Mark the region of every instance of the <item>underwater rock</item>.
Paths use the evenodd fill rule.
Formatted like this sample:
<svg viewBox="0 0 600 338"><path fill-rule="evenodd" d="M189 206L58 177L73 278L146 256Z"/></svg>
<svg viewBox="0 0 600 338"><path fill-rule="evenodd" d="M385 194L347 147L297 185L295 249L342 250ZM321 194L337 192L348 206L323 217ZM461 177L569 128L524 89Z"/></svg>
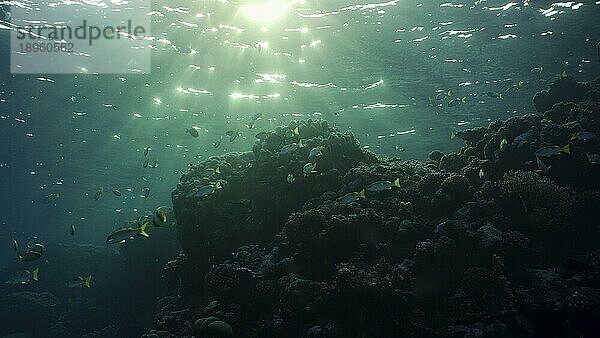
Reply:
<svg viewBox="0 0 600 338"><path fill-rule="evenodd" d="M181 296L161 301L154 327L184 336L203 330L213 323L218 334L232 335L231 326L248 337L411 336L548 336L557 331L558 335L591 336L596 328L600 274L598 211L600 174L586 155L598 147L592 136L599 124L596 95L600 81L573 87L586 89L585 101L551 104L544 115L530 114L492 122L488 126L455 133L466 145L457 153L432 152L427 162L378 158L364 151L350 133L341 133L320 121L301 121L270 131L247 153L225 154L189 167L173 194L183 252L164 267ZM401 186L367 194L348 203L338 203L338 198L349 193L357 193L373 182L398 180ZM544 172L536 161L536 153L541 147L570 145L570 152L547 161L551 169ZM223 186L204 198L193 197L199 187L215 183ZM301 172L314 148L312 158L316 163L315 172L306 176ZM192 328L193 317L202 316Z"/></svg>
<svg viewBox="0 0 600 338"><path fill-rule="evenodd" d="M568 76L553 82L548 89L536 93L533 99L535 107L538 112L543 113L550 109L555 103L562 102L579 102L583 100L588 96L589 84L575 81L572 77Z"/></svg>
<svg viewBox="0 0 600 338"><path fill-rule="evenodd" d="M200 338L220 338L233 337L233 331L231 327L226 323L220 320L216 317L209 317L205 318L200 318L195 321L193 327L193 333L195 337Z"/></svg>
<svg viewBox="0 0 600 338"><path fill-rule="evenodd" d="M440 160L439 166L441 170L445 170L445 171L458 173L466 164L466 160L460 155L455 153L451 153L443 156Z"/></svg>
<svg viewBox="0 0 600 338"><path fill-rule="evenodd" d="M475 236L478 242L480 247L488 249L496 248L500 243L502 239L502 231L496 228L491 224L488 223L482 226L475 232Z"/></svg>
<svg viewBox="0 0 600 338"><path fill-rule="evenodd" d="M433 150L435 151L430 152L428 156L429 159L436 162L439 162L444 155L441 151L437 150Z"/></svg>

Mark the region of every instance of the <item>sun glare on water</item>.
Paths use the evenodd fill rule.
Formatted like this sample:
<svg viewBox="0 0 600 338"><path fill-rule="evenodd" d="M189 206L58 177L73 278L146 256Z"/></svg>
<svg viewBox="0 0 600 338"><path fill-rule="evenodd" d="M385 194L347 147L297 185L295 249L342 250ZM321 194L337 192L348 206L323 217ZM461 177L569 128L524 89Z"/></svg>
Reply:
<svg viewBox="0 0 600 338"><path fill-rule="evenodd" d="M301 4L305 1L296 1L274 0L269 0L258 3L240 6L240 12L247 18L253 21L264 23L269 23L285 16L285 15L294 4Z"/></svg>

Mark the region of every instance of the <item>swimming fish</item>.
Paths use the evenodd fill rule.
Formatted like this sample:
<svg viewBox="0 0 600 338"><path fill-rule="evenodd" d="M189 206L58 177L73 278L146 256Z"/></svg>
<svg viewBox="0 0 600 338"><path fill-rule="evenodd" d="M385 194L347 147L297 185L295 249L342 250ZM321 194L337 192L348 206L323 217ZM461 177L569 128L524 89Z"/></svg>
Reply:
<svg viewBox="0 0 600 338"><path fill-rule="evenodd" d="M262 114L264 113L260 112L255 114L252 116L252 121L256 121L262 117L264 115Z"/></svg>
<svg viewBox="0 0 600 338"><path fill-rule="evenodd" d="M34 250L27 250L19 256L19 262L29 262L34 261L38 259L42 256L42 253Z"/></svg>
<svg viewBox="0 0 600 338"><path fill-rule="evenodd" d="M145 187L143 190L143 196L144 198L148 198L150 194L150 189L149 187Z"/></svg>
<svg viewBox="0 0 600 338"><path fill-rule="evenodd" d="M568 77L568 72L567 74L566 70L564 70L559 74L557 75L559 79L564 79Z"/></svg>
<svg viewBox="0 0 600 338"><path fill-rule="evenodd" d="M546 165L546 163L542 161L539 157L536 157L536 163L540 171L544 174L548 174L549 170L550 170L551 166Z"/></svg>
<svg viewBox="0 0 600 338"><path fill-rule="evenodd" d="M363 198L365 198L365 191L364 189L359 192L351 192L344 195L335 200L337 201L336 202L340 204L349 204L357 201Z"/></svg>
<svg viewBox="0 0 600 338"><path fill-rule="evenodd" d="M73 238L75 234L75 229L74 225L71 225L70 229L70 233Z"/></svg>
<svg viewBox="0 0 600 338"><path fill-rule="evenodd" d="M499 149L501 150L499 151L505 151L507 148L509 144L508 145L508 141L505 137L500 143Z"/></svg>
<svg viewBox="0 0 600 338"><path fill-rule="evenodd" d="M366 191L373 192L378 192L382 191L389 190L393 187L400 187L399 178L392 182L388 181L378 181L371 184L365 188Z"/></svg>
<svg viewBox="0 0 600 338"><path fill-rule="evenodd" d="M291 173L287 175L286 180L287 183L292 184L295 180L294 174L292 173Z"/></svg>
<svg viewBox="0 0 600 338"><path fill-rule="evenodd" d="M466 97L461 97L463 98L456 98L448 102L447 106L450 107L456 106L457 105L466 103Z"/></svg>
<svg viewBox="0 0 600 338"><path fill-rule="evenodd" d="M36 243L32 245L28 245L27 250L35 251L40 253L40 254L44 252L45 250L45 246L40 243Z"/></svg>
<svg viewBox="0 0 600 338"><path fill-rule="evenodd" d="M90 288L91 286L91 275L88 275L86 278L79 276L73 278L66 283L68 288Z"/></svg>
<svg viewBox="0 0 600 338"><path fill-rule="evenodd" d="M150 222L146 222L137 227L127 227L118 229L112 232L107 238L106 243L110 244L119 243L124 243L128 239L132 239L136 236L142 236L147 238L150 237L148 233L145 230L149 223Z"/></svg>
<svg viewBox="0 0 600 338"><path fill-rule="evenodd" d="M146 147L145 146L143 155L146 156L148 155L150 148L151 147Z"/></svg>
<svg viewBox="0 0 600 338"><path fill-rule="evenodd" d="M518 82L513 84L506 90L504 94L506 95L507 94L512 90L517 90L521 89L525 86L525 82L523 81L518 81Z"/></svg>
<svg viewBox="0 0 600 338"><path fill-rule="evenodd" d="M202 186L197 190L194 196L194 197L199 198L204 198L212 194L217 190L222 188L222 186L220 182L218 182L214 184L210 184Z"/></svg>
<svg viewBox="0 0 600 338"><path fill-rule="evenodd" d="M220 145L222 140L222 136L218 139L220 140L218 140L213 143L213 147L216 148L218 148Z"/></svg>
<svg viewBox="0 0 600 338"><path fill-rule="evenodd" d="M263 141L267 138L268 134L266 132L263 131L258 133L255 135L256 140L257 139Z"/></svg>
<svg viewBox="0 0 600 338"><path fill-rule="evenodd" d="M239 136L241 135L240 131L239 130L233 131L234 130L230 130L225 133L230 138L229 141L232 142Z"/></svg>
<svg viewBox="0 0 600 338"><path fill-rule="evenodd" d="M591 163L596 165L600 164L600 155L598 154L586 154L586 156L590 164Z"/></svg>
<svg viewBox="0 0 600 338"><path fill-rule="evenodd" d="M312 162L314 162L318 157L322 156L322 151L324 148L323 146L319 146L311 149L308 156L308 160Z"/></svg>
<svg viewBox="0 0 600 338"><path fill-rule="evenodd" d="M498 99L502 99L504 98L502 93L498 93L493 91L489 91L485 94L489 97Z"/></svg>
<svg viewBox="0 0 600 338"><path fill-rule="evenodd" d="M39 281L39 268L34 269L36 270L31 271L27 270L23 270L19 271L12 276L6 281L5 280L5 284L14 285L23 285L28 284L32 281Z"/></svg>
<svg viewBox="0 0 600 338"><path fill-rule="evenodd" d="M51 201L55 201L59 199L60 197L60 193L56 192L48 195L44 197L44 202L45 204L49 204Z"/></svg>
<svg viewBox="0 0 600 338"><path fill-rule="evenodd" d="M118 197L122 196L121 192L119 190L115 189L112 190L112 191L114 195Z"/></svg>
<svg viewBox="0 0 600 338"><path fill-rule="evenodd" d="M308 175L318 172L314 170L316 167L316 163L314 163L308 162L310 163L306 163L303 168L303 172L304 176L310 176Z"/></svg>
<svg viewBox="0 0 600 338"><path fill-rule="evenodd" d="M188 133L193 137L196 138L199 136L199 133L197 129L193 127L191 128L187 128L186 131Z"/></svg>
<svg viewBox="0 0 600 338"><path fill-rule="evenodd" d="M449 90L440 92L436 94L435 99L436 100L438 100L444 96L452 96L453 94L453 92L450 88Z"/></svg>
<svg viewBox="0 0 600 338"><path fill-rule="evenodd" d="M543 66L539 66L541 67L534 67L530 70L532 74L533 73L542 73L543 71Z"/></svg>
<svg viewBox="0 0 600 338"><path fill-rule="evenodd" d="M301 140L297 143L293 143L285 145L276 153L279 155L286 155L290 154L294 152L298 149L304 147L302 143L302 140Z"/></svg>
<svg viewBox="0 0 600 338"><path fill-rule="evenodd" d="M582 131L572 135L571 140L572 141L578 141L585 142L593 140L597 138L595 134L587 131Z"/></svg>
<svg viewBox="0 0 600 338"><path fill-rule="evenodd" d="M570 154L570 146L568 143L566 146L560 147L555 145L553 146L547 146L540 149L535 152L536 157L551 157L560 155L565 154Z"/></svg>
<svg viewBox="0 0 600 338"><path fill-rule="evenodd" d="M298 136L299 134L299 127L295 127L292 131L292 136Z"/></svg>
<svg viewBox="0 0 600 338"><path fill-rule="evenodd" d="M159 207L154 210L153 215L152 222L154 226L159 227L166 225L168 217L167 216L167 212L168 208L166 207Z"/></svg>
<svg viewBox="0 0 600 338"><path fill-rule="evenodd" d="M97 201L99 200L104 190L104 189L101 185L96 192L94 196L94 200Z"/></svg>
<svg viewBox="0 0 600 338"><path fill-rule="evenodd" d="M143 168L147 168L149 164L149 159L146 158L143 163Z"/></svg>
<svg viewBox="0 0 600 338"><path fill-rule="evenodd" d="M16 251L17 253L18 249L18 243L15 238L14 240L13 238L12 242L12 246L15 252Z"/></svg>

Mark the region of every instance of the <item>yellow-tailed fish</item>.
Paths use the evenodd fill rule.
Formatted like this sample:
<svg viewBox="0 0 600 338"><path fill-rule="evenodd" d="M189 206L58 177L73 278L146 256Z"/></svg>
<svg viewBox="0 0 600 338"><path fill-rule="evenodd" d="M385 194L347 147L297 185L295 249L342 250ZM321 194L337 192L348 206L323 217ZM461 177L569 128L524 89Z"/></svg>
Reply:
<svg viewBox="0 0 600 338"><path fill-rule="evenodd" d="M366 191L373 192L378 192L382 191L389 190L393 187L400 187L399 178L392 182L388 181L378 181L371 184L365 188Z"/></svg>
<svg viewBox="0 0 600 338"><path fill-rule="evenodd" d="M146 228L149 224L149 222L146 222L138 227L127 227L116 230L111 233L107 238L106 242L109 244L120 243L124 243L126 240L135 238L137 236L150 237L148 233L146 232Z"/></svg>

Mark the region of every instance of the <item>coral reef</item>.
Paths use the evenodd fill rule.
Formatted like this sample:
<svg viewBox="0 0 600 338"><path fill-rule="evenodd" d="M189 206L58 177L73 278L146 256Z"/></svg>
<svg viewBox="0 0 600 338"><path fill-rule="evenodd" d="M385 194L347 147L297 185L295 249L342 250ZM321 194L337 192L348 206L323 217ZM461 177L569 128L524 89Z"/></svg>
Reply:
<svg viewBox="0 0 600 338"><path fill-rule="evenodd" d="M362 149L351 134L338 132L322 121L300 121L261 136L250 153L226 154L189 167L172 195L182 252L163 267L163 276L176 286L174 294L159 301L153 329L145 337L167 336L270 337L524 336L591 336L600 329L600 267L598 214L600 179L597 162L600 104L600 79L589 83L576 83L570 76L556 81L548 91L537 94L534 102L540 114L529 114L454 134L466 143L458 153L431 152L426 163L379 158ZM400 187L368 191L361 198L357 193L373 182L397 180ZM216 187L207 196L199 193L206 186ZM340 199L348 193L356 193L357 198Z"/></svg>

